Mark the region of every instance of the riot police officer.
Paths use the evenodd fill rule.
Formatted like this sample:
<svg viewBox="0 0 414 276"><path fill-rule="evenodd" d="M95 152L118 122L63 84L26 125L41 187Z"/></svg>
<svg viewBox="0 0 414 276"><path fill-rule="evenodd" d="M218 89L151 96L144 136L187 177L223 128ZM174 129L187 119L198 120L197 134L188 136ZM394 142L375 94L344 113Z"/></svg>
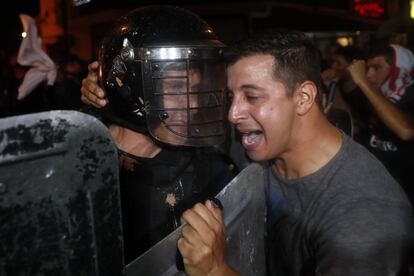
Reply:
<svg viewBox="0 0 414 276"><path fill-rule="evenodd" d="M211 27L198 16L182 8L167 6L147 6L133 11L118 20L106 36L100 49L99 62L92 63L89 67L89 75L83 80L82 99L85 103L99 108L99 114L106 123L119 150L121 182L121 196L125 252L127 264L164 237L178 226L182 212L196 203L214 195L234 177L234 171L228 169L233 166L229 158L217 150L223 143L228 133L225 106L225 68L222 58L224 46L218 39Z"/></svg>

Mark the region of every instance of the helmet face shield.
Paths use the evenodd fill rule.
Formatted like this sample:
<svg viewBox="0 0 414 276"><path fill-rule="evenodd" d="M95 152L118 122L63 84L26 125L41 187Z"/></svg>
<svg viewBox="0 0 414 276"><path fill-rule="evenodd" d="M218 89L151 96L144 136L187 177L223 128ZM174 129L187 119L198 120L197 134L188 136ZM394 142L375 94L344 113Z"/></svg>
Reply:
<svg viewBox="0 0 414 276"><path fill-rule="evenodd" d="M152 57L144 62L144 97L147 104L147 126L150 134L156 139L162 142L174 145L196 146L215 145L222 142L225 136L227 123L225 117L225 66L219 57L221 53L220 49L196 50L185 48L157 48ZM193 59L189 56L196 52L203 58ZM150 55L155 49L144 51ZM184 57L179 53L185 53Z"/></svg>

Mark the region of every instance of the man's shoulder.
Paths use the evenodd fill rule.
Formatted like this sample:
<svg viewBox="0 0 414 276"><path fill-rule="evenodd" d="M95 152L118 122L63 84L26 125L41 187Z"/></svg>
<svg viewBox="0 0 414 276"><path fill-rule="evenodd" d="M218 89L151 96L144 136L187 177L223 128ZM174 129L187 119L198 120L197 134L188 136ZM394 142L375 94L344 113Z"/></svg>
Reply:
<svg viewBox="0 0 414 276"><path fill-rule="evenodd" d="M330 186L333 192L339 192L344 195L348 195L342 198L352 205L352 200L358 200L363 197L376 202L380 203L384 200L398 202L405 202L406 198L400 186L390 174L384 165L370 152L364 147L348 137L345 141L346 144L342 154L345 157L339 159L331 178Z"/></svg>
<svg viewBox="0 0 414 276"><path fill-rule="evenodd" d="M347 136L345 143L347 143L347 158L344 162L346 167L353 170L370 171L374 170L380 172L380 174L387 171L383 164L379 160L375 155L370 152L367 148L351 138Z"/></svg>
<svg viewBox="0 0 414 276"><path fill-rule="evenodd" d="M342 163L341 168L346 171L350 171L350 177L354 176L357 177L360 175L351 172L366 173L373 171L377 171L381 172L386 171L385 167L382 164L373 154L362 145L355 141L351 137L343 135L343 143L342 152L341 154L345 157L340 159Z"/></svg>
<svg viewBox="0 0 414 276"><path fill-rule="evenodd" d="M327 199L327 206L330 206L329 211L325 214L333 219L339 228L331 233L336 236L335 231L344 231L353 227L367 230L371 228L375 225L381 229L391 222L400 227L412 223L412 209L408 199L400 185L395 180L381 162L377 158L361 145L350 139L348 142L348 151L347 158L343 158L341 166L338 166L337 174L332 177L332 185L333 189L326 189L323 198ZM357 237L359 231L350 231Z"/></svg>

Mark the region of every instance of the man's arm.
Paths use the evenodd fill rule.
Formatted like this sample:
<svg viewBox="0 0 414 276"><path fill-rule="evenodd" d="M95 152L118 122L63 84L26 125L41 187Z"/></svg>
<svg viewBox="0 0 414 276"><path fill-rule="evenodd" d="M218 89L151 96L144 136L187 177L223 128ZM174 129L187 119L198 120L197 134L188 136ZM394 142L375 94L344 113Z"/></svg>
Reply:
<svg viewBox="0 0 414 276"><path fill-rule="evenodd" d="M207 275L211 276L232 275L238 275L227 263L225 259L225 243L226 245L225 229L221 212L219 208L215 208L209 199L205 204L198 203L193 208L188 210L183 213L182 218L183 222L188 223L183 227L182 236L178 241L178 247L183 257L184 264L187 275Z"/></svg>
<svg viewBox="0 0 414 276"><path fill-rule="evenodd" d="M402 140L407 141L414 139L414 118L400 110L380 93L377 89L370 84L366 76L365 69L365 61L359 60L352 63L348 68L355 82L366 96L374 108L382 122L395 134Z"/></svg>

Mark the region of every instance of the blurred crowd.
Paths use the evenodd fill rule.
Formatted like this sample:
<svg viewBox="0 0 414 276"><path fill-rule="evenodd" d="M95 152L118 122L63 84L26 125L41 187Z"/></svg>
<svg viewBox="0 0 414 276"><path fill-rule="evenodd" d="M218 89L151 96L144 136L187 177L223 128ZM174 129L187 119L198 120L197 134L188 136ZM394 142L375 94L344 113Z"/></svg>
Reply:
<svg viewBox="0 0 414 276"><path fill-rule="evenodd" d="M414 202L414 195L412 169L414 149L414 56L411 49L395 44L378 44L368 49L364 49L353 46L337 46L327 66L322 72L322 78L324 83L326 95L325 100L325 111L330 121L368 149L385 165L390 173L402 186L410 198L411 202Z"/></svg>

